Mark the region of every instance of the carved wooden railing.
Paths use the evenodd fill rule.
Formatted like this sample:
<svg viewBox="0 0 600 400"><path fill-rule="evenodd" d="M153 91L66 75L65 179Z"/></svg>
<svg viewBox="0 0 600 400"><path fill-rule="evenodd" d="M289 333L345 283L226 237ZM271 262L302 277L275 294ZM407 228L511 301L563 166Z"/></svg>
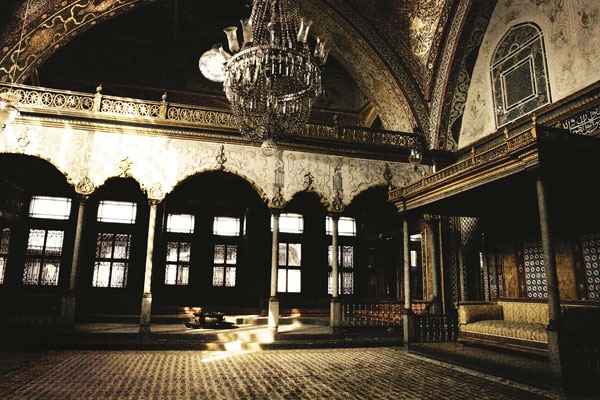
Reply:
<svg viewBox="0 0 600 400"><path fill-rule="evenodd" d="M415 194L449 179L467 174L472 170L506 159L528 149L540 139L558 143L567 142L572 145L585 146L590 138L585 136L572 134L562 129L536 125L535 121L531 128L511 135L505 132L504 137L496 136L490 140L472 147L467 151L459 155L457 162L406 186L389 191L389 200L393 202L409 198Z"/></svg>
<svg viewBox="0 0 600 400"><path fill-rule="evenodd" d="M161 101L152 101L103 95L99 86L95 94L77 92L22 85L12 85L0 84L0 93L11 90L18 99L17 108L24 111L62 115L66 116L92 118L113 120L117 119L121 122L144 123L160 126L191 128L229 134L237 134L238 130L232 113L228 110L169 103L164 94ZM424 145L422 136L409 133L334 124L307 124L306 128L296 136L313 140L353 143L409 149L417 145Z"/></svg>
<svg viewBox="0 0 600 400"><path fill-rule="evenodd" d="M343 304L342 324L346 326L394 326L401 325L403 320L403 304L397 303L360 303L358 304Z"/></svg>
<svg viewBox="0 0 600 400"><path fill-rule="evenodd" d="M458 334L458 320L456 314L442 315L422 314L413 316L414 320L415 335L414 340L416 342L442 342L455 341Z"/></svg>

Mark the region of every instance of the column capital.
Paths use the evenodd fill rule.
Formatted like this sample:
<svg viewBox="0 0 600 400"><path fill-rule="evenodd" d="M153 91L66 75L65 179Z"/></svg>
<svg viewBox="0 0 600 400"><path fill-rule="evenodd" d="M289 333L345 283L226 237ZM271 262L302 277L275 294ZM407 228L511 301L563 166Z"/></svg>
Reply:
<svg viewBox="0 0 600 400"><path fill-rule="evenodd" d="M148 200L148 204L152 207L158 206L159 203L160 205L161 200L152 198L149 198Z"/></svg>
<svg viewBox="0 0 600 400"><path fill-rule="evenodd" d="M339 191L340 190L336 191L328 210L330 214L334 213L338 213L338 214L343 212L345 208L345 204L344 204L341 192Z"/></svg>
<svg viewBox="0 0 600 400"><path fill-rule="evenodd" d="M78 196L83 196L88 197L94 192L95 188L94 184L92 182L89 177L85 176L74 186L75 191Z"/></svg>
<svg viewBox="0 0 600 400"><path fill-rule="evenodd" d="M439 221L441 217L439 215L433 214L423 214L423 218L425 222L430 223Z"/></svg>
<svg viewBox="0 0 600 400"><path fill-rule="evenodd" d="M279 186L277 191L273 197L269 202L268 207L272 210L278 210L279 213L285 206L286 204L286 201L281 191L281 186L280 188Z"/></svg>

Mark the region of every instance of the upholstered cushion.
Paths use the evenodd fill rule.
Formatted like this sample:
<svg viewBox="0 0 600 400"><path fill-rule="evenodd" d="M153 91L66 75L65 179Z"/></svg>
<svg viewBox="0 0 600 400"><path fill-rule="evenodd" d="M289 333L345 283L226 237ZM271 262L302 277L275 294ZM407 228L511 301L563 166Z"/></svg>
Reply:
<svg viewBox="0 0 600 400"><path fill-rule="evenodd" d="M488 304L477 304L459 305L458 314L459 324L466 324L478 321L487 320L501 320L503 317L503 313L502 306L495 304L486 303Z"/></svg>
<svg viewBox="0 0 600 400"><path fill-rule="evenodd" d="M504 320L510 322L536 323L546 325L548 324L548 303L533 303L519 302L501 301L497 303L502 306L503 310Z"/></svg>
<svg viewBox="0 0 600 400"><path fill-rule="evenodd" d="M546 329L543 324L531 323L507 322L503 320L487 320L483 321L479 321L467 324L460 327L462 332L476 333L524 340L544 343L548 342Z"/></svg>

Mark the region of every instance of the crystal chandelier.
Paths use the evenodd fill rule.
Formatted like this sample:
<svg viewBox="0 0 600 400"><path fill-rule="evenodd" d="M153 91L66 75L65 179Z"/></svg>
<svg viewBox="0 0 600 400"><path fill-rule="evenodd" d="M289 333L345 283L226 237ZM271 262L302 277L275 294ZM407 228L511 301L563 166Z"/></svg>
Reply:
<svg viewBox="0 0 600 400"><path fill-rule="evenodd" d="M253 0L250 18L241 20L243 43L239 45L236 26L224 28L230 52L224 51L221 45L216 45L200 57L200 68L206 78L223 82L224 90L242 135L254 141L272 140L285 135L293 135L299 132L308 121L311 110L317 96L321 95L321 66L326 62L329 50L325 42L318 39L313 53L308 45L308 34L312 21L299 15L298 8L289 0Z"/></svg>

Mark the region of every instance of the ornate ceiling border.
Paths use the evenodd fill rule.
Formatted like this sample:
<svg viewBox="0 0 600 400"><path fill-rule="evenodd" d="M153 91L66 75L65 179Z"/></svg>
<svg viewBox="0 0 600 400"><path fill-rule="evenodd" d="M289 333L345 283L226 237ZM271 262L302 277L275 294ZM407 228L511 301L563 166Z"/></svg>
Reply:
<svg viewBox="0 0 600 400"><path fill-rule="evenodd" d="M457 151L458 137L453 135L452 126L463 114L472 72L474 65L468 65L467 60L472 54L476 54L482 41L496 3L496 1L484 2L476 2L472 0L464 0L459 5L456 16L453 20L455 24L460 23L460 27L456 27L450 30L456 33L452 38L448 37L448 41L452 40L452 44L448 43L446 47L454 49L452 53L444 52L443 69L438 76L437 85L432 104L432 122L437 133L435 147L442 150Z"/></svg>
<svg viewBox="0 0 600 400"><path fill-rule="evenodd" d="M0 82L22 83L32 71L45 61L60 48L66 44L78 34L87 30L95 25L146 3L151 3L155 0L110 0L96 1L92 0L56 1L44 2L30 2L26 23L22 24L28 2L23 1L15 9L15 18L0 35L6 45L2 47L0 58Z"/></svg>

